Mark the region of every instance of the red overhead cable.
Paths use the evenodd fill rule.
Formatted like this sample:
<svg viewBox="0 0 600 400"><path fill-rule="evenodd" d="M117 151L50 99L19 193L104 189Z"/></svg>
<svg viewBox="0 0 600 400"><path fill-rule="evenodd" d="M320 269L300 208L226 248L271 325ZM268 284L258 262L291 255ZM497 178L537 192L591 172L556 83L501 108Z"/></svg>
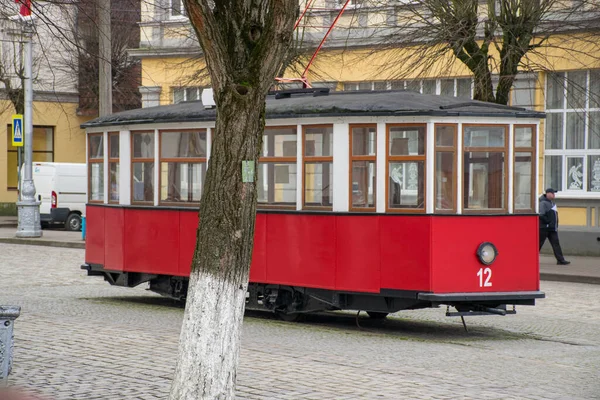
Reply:
<svg viewBox="0 0 600 400"><path fill-rule="evenodd" d="M307 2L305 8L303 12L300 16L295 24L294 29L295 30L298 26L314 0L307 0Z"/></svg>
<svg viewBox="0 0 600 400"><path fill-rule="evenodd" d="M305 88L311 88L311 86L307 79L306 75L309 69L321 48L322 48L325 41L333 29L335 25L344 12L351 0L346 0L343 6L339 11L337 16L329 27L325 35L317 48L313 54L310 60L300 78L276 78L276 81L284 83L287 82L302 82ZM298 19L294 27L294 31L298 27L301 21L304 17L312 4L314 0L307 0L307 2L304 10Z"/></svg>
<svg viewBox="0 0 600 400"><path fill-rule="evenodd" d="M307 65L302 75L302 78L306 79L306 75L308 71L308 70L316 57L316 56L322 47L325 41L337 22L345 10L347 6L350 2L352 0L346 0L346 1L335 19L332 23L313 55L311 59Z"/></svg>

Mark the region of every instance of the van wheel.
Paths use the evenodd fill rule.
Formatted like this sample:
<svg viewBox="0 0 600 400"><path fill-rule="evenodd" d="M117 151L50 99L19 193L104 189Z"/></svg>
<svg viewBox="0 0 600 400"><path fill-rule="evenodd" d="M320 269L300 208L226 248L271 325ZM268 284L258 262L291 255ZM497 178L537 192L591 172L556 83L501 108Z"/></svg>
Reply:
<svg viewBox="0 0 600 400"><path fill-rule="evenodd" d="M67 219L65 223L65 229L68 231L77 231L81 230L81 225L82 223L81 218L82 217L77 214L70 214Z"/></svg>

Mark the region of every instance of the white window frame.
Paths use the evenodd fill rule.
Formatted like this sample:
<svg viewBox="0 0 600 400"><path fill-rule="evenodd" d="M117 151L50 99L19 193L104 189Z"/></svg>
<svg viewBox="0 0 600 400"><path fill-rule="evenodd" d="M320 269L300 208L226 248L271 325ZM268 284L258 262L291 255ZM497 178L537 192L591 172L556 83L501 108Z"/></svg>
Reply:
<svg viewBox="0 0 600 400"><path fill-rule="evenodd" d="M187 20L188 18L185 8L184 4L184 0L168 0L168 5L169 17L170 19L179 20ZM181 15L173 15L173 4L174 2L178 2L180 3Z"/></svg>
<svg viewBox="0 0 600 400"><path fill-rule="evenodd" d="M589 141L589 114L592 112L600 112L600 108L590 108L590 69L586 70L556 71L564 74L562 85L563 91L562 107L554 109L547 109L548 93L548 89L550 76L546 74L545 85L544 102L545 112L548 114L560 114L563 116L562 131L562 149L544 149L544 165L541 170L545 172L545 166L546 156L561 156L562 173L561 188L554 188L561 192L561 197L568 198L591 198L596 199L600 198L600 192L590 192L588 178L588 156L600 156L600 149L588 149ZM569 73L581 72L586 71L585 105L583 110L567 108L567 93L569 81ZM586 115L584 123L584 149L567 149L567 115L574 112L582 112ZM582 157L584 160L582 169L583 177L583 186L582 190L570 189L568 186L569 175L568 164L568 159ZM544 176L544 184L546 184L546 176ZM549 132L545 132L545 136Z"/></svg>

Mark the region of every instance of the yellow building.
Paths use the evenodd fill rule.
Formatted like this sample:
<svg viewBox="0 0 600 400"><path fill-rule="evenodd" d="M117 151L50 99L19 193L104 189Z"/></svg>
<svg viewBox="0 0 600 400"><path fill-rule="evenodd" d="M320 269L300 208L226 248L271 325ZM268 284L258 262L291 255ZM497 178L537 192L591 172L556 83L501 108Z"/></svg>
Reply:
<svg viewBox="0 0 600 400"><path fill-rule="evenodd" d="M33 138L33 161L74 162L84 163L86 159L85 148L85 136L79 126L90 118L76 117L78 102L76 95L73 102L49 102L38 101L34 102L33 123L34 127ZM0 131L0 215L16 215L17 187L17 149L12 146L12 115L15 111L6 99L0 103L1 110L6 110L0 114L0 119L4 124Z"/></svg>
<svg viewBox="0 0 600 400"><path fill-rule="evenodd" d="M523 62L528 67L516 77L510 100L510 105L547 112L547 120L538 136L539 154L539 196L547 186L558 190L557 201L560 208L561 240L567 253L600 255L600 47L596 40L590 40L589 32L583 32L579 41L575 32L568 36L556 34L548 39L550 46L528 56ZM411 63L402 61L411 56L410 47L374 51L377 33L397 23L406 13L397 1L385 5L369 6L368 1L352 1L308 72L307 77L313 86L328 87L332 90L412 90L424 93L464 97L472 97L473 85L471 75L464 65L451 57L440 60L428 68L407 68ZM131 53L141 59L143 72L141 92L143 106L163 105L200 99L201 89L209 86L199 46L179 0L157 0L143 3L140 47ZM301 27L306 43L315 45L321 40L343 1L317 0ZM497 75L492 78L495 86L498 81ZM497 57L497 52L490 50L490 55ZM577 49L575 58L571 49Z"/></svg>
<svg viewBox="0 0 600 400"><path fill-rule="evenodd" d="M69 59L68 55L76 55L77 51L70 47L72 42L57 40L56 35L51 33L48 26L38 18L34 21L36 32L32 41L33 107L33 161L74 162L85 163L85 136L79 125L91 117L79 117L76 112L79 105L78 86L78 72ZM22 25L19 21L6 18L6 14L17 13L19 4L15 4L15 10L4 9L0 22L0 64L2 68L2 84L0 84L0 131L0 215L16 215L18 175L17 149L12 146L12 116L16 111L5 92L8 84L14 89L23 87L15 72L23 67L19 43L23 43ZM50 20L67 23L74 14L74 8L53 5L44 8L45 16Z"/></svg>

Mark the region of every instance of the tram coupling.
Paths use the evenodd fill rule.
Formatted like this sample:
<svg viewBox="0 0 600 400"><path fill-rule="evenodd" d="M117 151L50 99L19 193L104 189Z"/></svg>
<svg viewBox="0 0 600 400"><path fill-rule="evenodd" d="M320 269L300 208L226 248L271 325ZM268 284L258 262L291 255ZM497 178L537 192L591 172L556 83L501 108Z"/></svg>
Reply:
<svg viewBox="0 0 600 400"><path fill-rule="evenodd" d="M459 306L455 306L457 311L450 311L450 306L447 305L446 316L453 317L458 316L462 317L467 316L479 316L498 315L503 316L516 314L516 308L514 304L511 310L507 309L506 305L502 305L497 307L490 307L478 305L474 305L469 307Z"/></svg>

